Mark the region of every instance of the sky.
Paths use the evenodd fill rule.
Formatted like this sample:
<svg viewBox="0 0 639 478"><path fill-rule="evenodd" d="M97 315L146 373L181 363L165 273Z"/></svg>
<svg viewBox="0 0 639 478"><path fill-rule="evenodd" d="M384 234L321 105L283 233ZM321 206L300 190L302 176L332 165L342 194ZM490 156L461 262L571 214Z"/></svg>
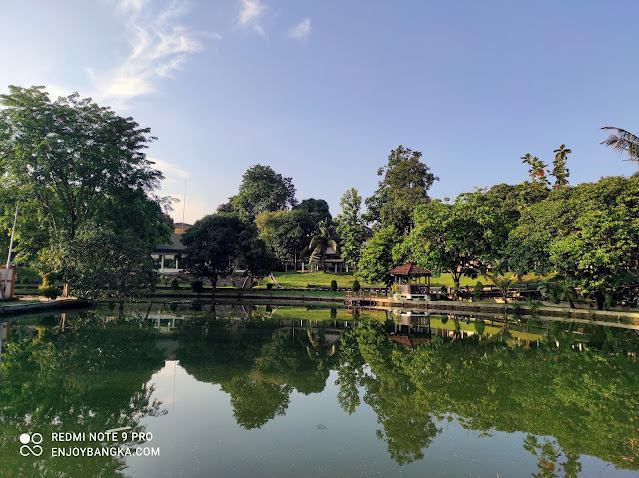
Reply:
<svg viewBox="0 0 639 478"><path fill-rule="evenodd" d="M432 198L453 198L462 192L499 183L517 184L527 179L527 168L519 158L529 152L551 165L555 149L563 143L574 152L568 159L571 184L594 181L605 175L633 175L638 166L600 144L608 134L599 128L612 125L639 134L638 55L639 37L637 0L461 0L457 1L297 0L85 0L3 0L0 9L0 93L8 93L8 86L45 85L53 99L76 92L135 120L158 138L146 152L165 176L160 193L183 201L174 205L173 219L191 223L211 212L237 192L244 172L254 164L268 165L283 176L292 178L299 199L326 199L334 216L340 212L339 199L352 186L365 198L377 189L377 172L398 144L423 153L422 160L439 179L429 191Z"/></svg>

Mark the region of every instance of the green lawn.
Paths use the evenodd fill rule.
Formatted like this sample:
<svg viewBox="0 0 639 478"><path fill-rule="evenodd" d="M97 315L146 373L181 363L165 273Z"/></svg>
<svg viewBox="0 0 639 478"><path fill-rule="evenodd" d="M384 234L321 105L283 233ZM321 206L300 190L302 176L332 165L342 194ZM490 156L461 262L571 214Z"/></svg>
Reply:
<svg viewBox="0 0 639 478"><path fill-rule="evenodd" d="M306 288L308 284L317 286L330 287L331 280L336 280L339 288L350 288L355 277L352 273L306 272L275 272L274 275L279 284L284 287L295 288ZM431 277L431 286L436 287L453 287L453 281L450 274L442 274L437 277ZM483 285L491 285L492 281L485 277L480 276L476 279L472 279L467 277L461 277L460 285L474 287L477 281L481 281ZM522 277L522 282L535 282L541 279L533 274L529 274ZM268 278L264 278L258 285L258 287L266 287L266 284L273 282ZM381 287L384 285L378 284L371 284L360 282L361 287Z"/></svg>
<svg viewBox="0 0 639 478"><path fill-rule="evenodd" d="M283 287L290 288L307 288L308 285L315 286L330 287L331 281L336 279L338 288L351 288L354 278L353 273L309 272L274 272L275 280ZM266 287L266 284L273 282L267 277L258 283L258 287ZM362 287L366 287L377 286L359 281Z"/></svg>

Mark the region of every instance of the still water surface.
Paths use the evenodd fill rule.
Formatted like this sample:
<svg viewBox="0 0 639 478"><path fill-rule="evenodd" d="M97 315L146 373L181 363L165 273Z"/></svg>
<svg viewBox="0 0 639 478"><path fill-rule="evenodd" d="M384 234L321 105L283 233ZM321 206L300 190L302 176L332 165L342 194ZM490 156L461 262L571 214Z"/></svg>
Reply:
<svg viewBox="0 0 639 478"><path fill-rule="evenodd" d="M109 303L90 311L14 320L3 324L2 373L0 384L0 447L3 457L0 476L143 477L242 477L357 476L526 477L536 476L639 477L639 373L637 332L633 329L495 317L431 316L419 314L280 307L161 303L118 306ZM159 456L54 456L63 453L85 453L93 449L159 453ZM41 456L35 456L18 441L22 433L43 435ZM112 433L113 440L91 438L90 433L126 428Z"/></svg>

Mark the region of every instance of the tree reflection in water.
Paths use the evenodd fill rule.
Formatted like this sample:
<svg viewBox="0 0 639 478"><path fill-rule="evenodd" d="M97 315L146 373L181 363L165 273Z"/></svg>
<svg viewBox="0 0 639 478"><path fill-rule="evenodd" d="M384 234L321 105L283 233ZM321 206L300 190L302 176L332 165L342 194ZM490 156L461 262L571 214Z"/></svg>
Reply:
<svg viewBox="0 0 639 478"><path fill-rule="evenodd" d="M325 391L330 372L335 371L339 406L350 415L365 405L377 414L377 437L385 442L390 457L402 466L421 459L439 432L441 419L456 420L462 427L489 435L497 431L526 433L523 448L537 457L537 476L575 476L581 470L580 455L592 455L625 469L639 469L639 393L639 367L628 351L637 352L637 335L618 329L536 321L524 325L518 317L497 327L494 320L471 322L457 316L428 323L450 328L423 347L409 348L388 339L395 322L355 317L356 328L331 321L340 313L324 310L206 307L174 309L190 318L178 321L176 355L187 372L199 381L218 384L230 397L236 423L245 430L257 429L287 412L294 391L307 395ZM155 345L153 333L141 320L127 320L120 309L120 319L110 321L90 312L60 323L51 318L30 321L43 331L34 337L16 327L13 342L4 346L0 400L0 446L10 451L17 446L16 437L26 431L48 434L52 431L102 431L128 425L140 430L142 418L163 413L160 404L152 399L151 375L162 366L162 355ZM40 476L123 476L124 462L115 458L47 460L44 454L36 464ZM13 476L26 476L28 469L19 455L8 453L2 465ZM521 332L537 332L538 340L521 340ZM294 320L297 310L320 320Z"/></svg>
<svg viewBox="0 0 639 478"><path fill-rule="evenodd" d="M52 444L49 438L52 432L99 432L130 425L131 431L142 432L146 429L140 425L142 418L164 414L160 401L152 399L154 388L149 383L152 374L163 366L162 353L155 345L153 332L138 321L110 321L91 312L86 312L67 319L64 313L61 320L53 317L29 320L30 327L36 327L37 335L24 334L25 326L14 322L15 333L3 349L2 376L0 391L0 449L8 452L3 454L2 471L7 476L34 476L34 469L40 477L79 476L112 477L124 475L125 459L116 457L72 458L56 459L51 457L51 447L70 445L63 443ZM38 458L24 459L19 453L18 435L26 432L42 434L44 453ZM101 446L99 442L84 445Z"/></svg>

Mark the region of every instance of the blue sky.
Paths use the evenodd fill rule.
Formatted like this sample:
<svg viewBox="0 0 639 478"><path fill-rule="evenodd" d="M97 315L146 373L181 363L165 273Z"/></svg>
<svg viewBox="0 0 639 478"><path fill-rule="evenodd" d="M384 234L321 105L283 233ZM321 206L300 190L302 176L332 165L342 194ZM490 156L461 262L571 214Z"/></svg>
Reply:
<svg viewBox="0 0 639 478"><path fill-rule="evenodd" d="M161 193L181 198L187 181L186 221L192 222L213 210L237 191L243 172L254 163L266 164L295 182L298 201L310 197L327 199L334 216L339 212L339 197L352 186L365 198L377 188L376 170L386 162L389 152L400 144L423 153L423 160L440 179L431 190L431 197L453 197L464 191L501 182L520 183L528 174L519 158L528 152L551 164L554 150L563 143L573 150L568 163L571 184L596 180L602 176L634 173L638 167L599 144L607 136L600 128L609 124L639 134L639 64L637 60L639 4L636 0L433 1L291 0L154 1L150 0L52 1L5 0L2 5L3 27L0 32L0 91L8 92L7 85L46 85L54 98L76 91L133 118L159 138L147 152L166 176ZM175 205L174 218L182 220L182 204Z"/></svg>

